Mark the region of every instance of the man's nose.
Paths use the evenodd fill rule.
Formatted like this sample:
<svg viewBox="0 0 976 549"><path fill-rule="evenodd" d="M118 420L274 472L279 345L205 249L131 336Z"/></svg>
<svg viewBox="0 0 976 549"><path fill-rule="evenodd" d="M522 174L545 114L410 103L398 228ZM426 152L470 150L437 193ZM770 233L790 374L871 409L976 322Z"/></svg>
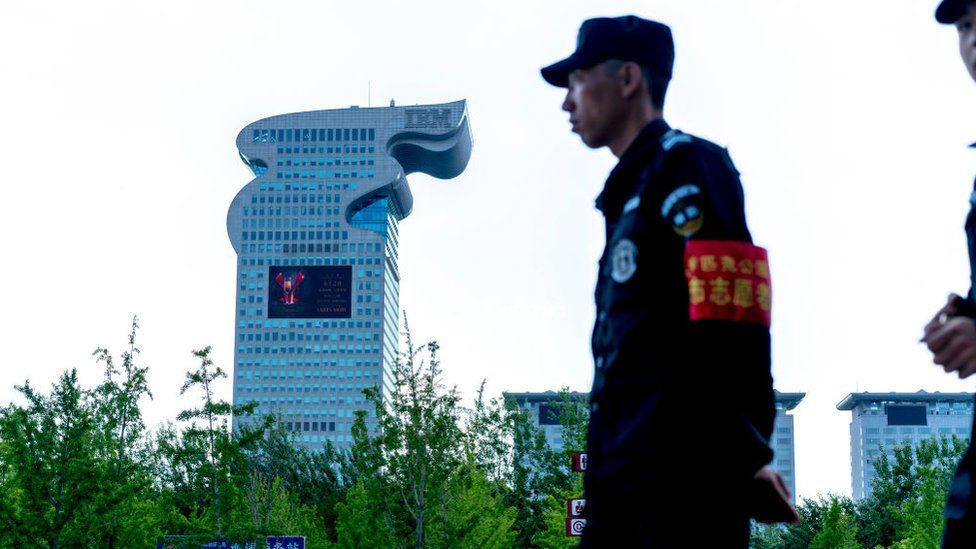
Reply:
<svg viewBox="0 0 976 549"><path fill-rule="evenodd" d="M565 96L564 100L561 106L562 110L572 113L575 108L575 104L572 99L571 95L568 90Z"/></svg>

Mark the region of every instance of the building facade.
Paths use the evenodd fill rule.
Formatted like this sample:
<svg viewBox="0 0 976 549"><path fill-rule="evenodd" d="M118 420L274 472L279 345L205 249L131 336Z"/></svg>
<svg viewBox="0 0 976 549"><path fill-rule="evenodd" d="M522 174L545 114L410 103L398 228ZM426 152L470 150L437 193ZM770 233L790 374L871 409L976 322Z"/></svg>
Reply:
<svg viewBox="0 0 976 549"><path fill-rule="evenodd" d="M471 155L472 141L465 101L419 106L324 110L272 116L247 125L236 138L240 156L255 176L234 198L227 216L228 235L237 254L233 403L258 402L257 416L276 413L306 447L318 449L329 440L341 448L351 442L350 427L358 409L372 413L361 390L374 385L387 392L391 386L391 369L397 350L400 270L398 264L399 223L411 213L413 200L406 176L417 171L447 180L463 172ZM257 418L234 417L234 427Z"/></svg>
<svg viewBox="0 0 976 549"><path fill-rule="evenodd" d="M793 415L788 413L798 406L806 394L804 393L783 393L775 390L775 400L776 414L772 439L769 441L774 453L774 457L771 466L782 476L790 491L794 505L796 497L795 441L794 419Z"/></svg>
<svg viewBox="0 0 976 549"><path fill-rule="evenodd" d="M956 437L967 440L971 435L974 407L974 393L931 393L921 391L914 393L850 393L837 406L837 410L852 411L850 427L852 494L855 501L870 497L875 473L873 462L883 451L892 459L896 446L907 444L914 444L931 437Z"/></svg>
<svg viewBox="0 0 976 549"><path fill-rule="evenodd" d="M505 400L512 400L521 408L526 410L534 425L542 429L548 444L554 451L561 452L564 448L562 428L559 416L558 405L561 401L561 394L554 391L544 392L525 392L521 393L509 392L502 393ZM586 404L589 399L589 393L579 392L570 392L569 399Z"/></svg>
<svg viewBox="0 0 976 549"><path fill-rule="evenodd" d="M773 439L769 442L774 451L774 458L771 464L783 477L795 499L794 423L792 415L787 413L795 408L805 398L805 393L783 393L776 391L776 414ZM534 425L542 429L547 442L552 449L558 452L564 449L563 435L557 407L561 398L559 393L552 391L540 392L502 393L506 400L512 400L521 408L526 410ZM573 400L585 403L589 401L589 392L573 392L568 395Z"/></svg>

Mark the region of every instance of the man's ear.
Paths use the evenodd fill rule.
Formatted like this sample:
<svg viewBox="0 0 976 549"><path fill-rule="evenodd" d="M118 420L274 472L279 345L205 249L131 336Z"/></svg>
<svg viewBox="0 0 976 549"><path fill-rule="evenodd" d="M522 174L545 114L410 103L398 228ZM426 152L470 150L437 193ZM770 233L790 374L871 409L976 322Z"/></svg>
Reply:
<svg viewBox="0 0 976 549"><path fill-rule="evenodd" d="M629 98L638 93L642 93L643 81L643 76L641 68L638 64L631 62L626 62L620 68L619 76L621 80L621 95L625 98Z"/></svg>

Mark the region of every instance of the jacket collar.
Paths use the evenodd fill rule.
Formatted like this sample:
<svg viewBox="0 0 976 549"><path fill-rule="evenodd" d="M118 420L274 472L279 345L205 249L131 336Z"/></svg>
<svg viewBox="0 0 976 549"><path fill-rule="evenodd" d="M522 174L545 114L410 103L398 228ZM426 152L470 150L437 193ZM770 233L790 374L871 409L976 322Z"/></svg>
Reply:
<svg viewBox="0 0 976 549"><path fill-rule="evenodd" d="M606 216L616 217L622 207L624 201L630 198L638 182L640 173L661 147L660 138L670 130L670 126L662 119L657 119L648 123L638 134L621 156L618 163L610 173L602 191L596 199L596 207Z"/></svg>

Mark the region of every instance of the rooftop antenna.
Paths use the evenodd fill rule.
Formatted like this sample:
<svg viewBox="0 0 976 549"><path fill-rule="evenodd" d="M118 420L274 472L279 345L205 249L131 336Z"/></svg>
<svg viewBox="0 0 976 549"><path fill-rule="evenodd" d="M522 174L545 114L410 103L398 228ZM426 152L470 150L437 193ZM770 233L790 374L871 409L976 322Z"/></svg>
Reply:
<svg viewBox="0 0 976 549"><path fill-rule="evenodd" d="M369 108L371 105L371 83L372 82L368 81L368 91L367 104Z"/></svg>

